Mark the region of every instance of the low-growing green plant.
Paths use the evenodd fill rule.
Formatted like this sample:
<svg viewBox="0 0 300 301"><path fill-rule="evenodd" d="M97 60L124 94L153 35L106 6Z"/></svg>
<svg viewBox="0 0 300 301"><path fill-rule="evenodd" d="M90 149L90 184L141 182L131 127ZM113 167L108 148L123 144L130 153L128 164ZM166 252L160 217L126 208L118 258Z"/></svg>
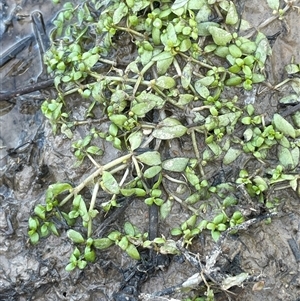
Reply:
<svg viewBox="0 0 300 301"><path fill-rule="evenodd" d="M174 202L178 202L190 215L180 226L171 230L171 234L182 239L184 246L189 247L200 233L208 230L216 242L223 231L244 222L247 217L240 212L238 194L239 186L243 186L252 203L259 202L262 207L274 209L280 200L271 197L269 191L281 183L285 183L299 193L298 182L299 176L293 173L299 163L300 131L299 114L293 114L292 120L275 113L270 123L265 120L265 115L256 113L255 105L244 105L235 94L238 88L249 92L256 84L265 81L264 66L271 49L266 36L260 32L253 38L240 36L237 30L240 21L233 1L195 0L165 0L160 2L148 0L105 1L91 0L76 5L70 2L65 3L61 12L57 15L51 35L52 45L44 58L49 74L53 76L58 98L46 100L42 105L42 111L51 124L54 134L62 133L72 140L72 146L78 165L89 160L95 167L94 171L76 186L65 183L54 183L48 187L44 204L36 204L33 215L29 219L28 234L33 245L50 234L59 235L58 222L68 228L67 235L74 245L67 270L82 269L89 263L95 261L100 251L116 245L134 259L140 259L140 249L151 248L163 254L175 254L179 252L174 240L160 235L152 240L147 240L147 233L141 234L131 222L125 222L123 233L116 230L97 236L96 221L101 210L106 214L120 205L119 200L131 198L141 199L147 206L158 206L161 218L166 219L172 210ZM230 180L225 177L217 184L207 175L216 163L238 169L238 177ZM188 139L193 153L188 155L181 151L179 156L167 154L166 144L182 143L184 138ZM124 153L104 165L98 159L104 152L99 146L107 143ZM261 172L251 175L246 166L235 165L241 154L261 167ZM76 120L75 108L70 97L79 97L85 108L85 120ZM89 122L94 124L81 140L74 141L74 129ZM286 68L289 74L299 73L299 66L293 62ZM269 5L279 13L280 18L287 8L281 12L276 1L268 1ZM81 191L86 187L93 188L92 196L88 200ZM300 92L295 80L289 79L280 85L294 83L295 94L299 96ZM128 62L120 50L120 39L124 49L130 49ZM99 203L97 197L99 191L106 194L106 201ZM205 300L214 300L213 290L208 288ZM172 191L167 187L169 182L178 184L178 191ZM215 14L223 18L220 24L210 20ZM100 110L104 117L98 122L96 109ZM180 198L180 188L188 192ZM270 158L276 152L276 160ZM155 141L155 147L149 147ZM195 299L204 300L202 296Z"/></svg>

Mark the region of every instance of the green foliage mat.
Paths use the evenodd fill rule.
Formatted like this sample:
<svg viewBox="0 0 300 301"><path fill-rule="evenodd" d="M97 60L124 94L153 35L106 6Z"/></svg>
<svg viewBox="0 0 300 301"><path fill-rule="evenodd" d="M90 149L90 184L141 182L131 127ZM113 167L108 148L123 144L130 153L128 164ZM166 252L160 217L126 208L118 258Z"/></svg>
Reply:
<svg viewBox="0 0 300 301"><path fill-rule="evenodd" d="M250 93L254 86L265 81L265 63L272 50L264 33L254 32L247 37L240 34L250 28L247 20L241 20L234 2L225 0L103 1L91 0L78 4L66 3L54 22L55 27L51 34L52 45L44 57L48 72L54 79L57 95L57 99L48 99L42 105L42 111L51 124L54 134L66 135L71 140L78 166L88 159L95 165L95 171L75 187L65 183L54 183L48 187L44 204L38 204L29 220L29 237L33 244L50 234L59 235L55 220L60 219L69 225L68 237L74 244L74 250L66 267L68 271L76 268L83 269L90 262L94 262L100 251L116 244L134 259L139 259L142 248L152 248L164 254L175 254L179 252L174 239L181 238L184 246L188 248L202 231L209 231L216 242L222 232L245 222L248 218L247 210L240 208L241 199L258 214L276 210L276 206L281 200L273 190L282 182L299 194L297 168L299 161L300 116L298 112L292 112L287 118L275 113L271 121L263 114L256 113L255 104L244 105L235 94ZM101 210L108 212L117 207L121 198L136 198L150 206L159 206L160 218L165 219L172 210L174 202L179 203L191 215L179 225L174 225L169 237L159 236L150 240L146 233L140 233L138 228L129 222L125 223L123 231L112 231L104 237L94 236L97 225L93 222ZM228 181L226 177L217 183L207 173L216 164L229 168L240 164L236 177ZM105 141L124 153L103 166L100 162L104 151L98 141ZM183 146L184 141L189 141L193 153L188 155L181 149L178 156L166 155L166 146L176 143ZM77 108L70 100L70 95L76 95L86 107L85 120L76 120L73 115ZM75 128L86 124L95 125L84 139L74 142L73 133ZM291 4L280 10L277 1L267 1L275 15L269 20L282 19ZM276 86L291 84L295 92L293 97L299 97L299 78L293 77ZM89 200L79 193L88 185L93 187L93 197ZM299 65L293 63L286 67L289 74L299 73ZM101 190L108 196L104 203L98 204L97 194ZM178 188L175 192L167 188L166 182L175 184ZM186 192L184 199L177 195L180 189ZM247 167L249 162L256 166L256 170ZM73 229L74 225L81 226L80 232ZM108 130L100 126L107 124Z"/></svg>

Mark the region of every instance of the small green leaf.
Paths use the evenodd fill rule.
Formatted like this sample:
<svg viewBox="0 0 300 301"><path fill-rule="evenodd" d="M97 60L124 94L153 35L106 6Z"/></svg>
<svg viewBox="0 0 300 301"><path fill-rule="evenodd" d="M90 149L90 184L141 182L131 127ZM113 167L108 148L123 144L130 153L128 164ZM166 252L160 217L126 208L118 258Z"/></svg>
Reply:
<svg viewBox="0 0 300 301"><path fill-rule="evenodd" d="M223 46L224 46L232 40L232 36L231 33L227 32L227 31L222 29L215 26L209 26L208 29L209 33L211 34L216 45Z"/></svg>
<svg viewBox="0 0 300 301"><path fill-rule="evenodd" d="M143 53L141 55L141 62L143 66L147 65L151 60L153 55L153 51L147 50L144 49Z"/></svg>
<svg viewBox="0 0 300 301"><path fill-rule="evenodd" d="M222 152L222 150L220 146L214 141L213 142L208 144L208 146L210 149L214 154L214 155L219 156L220 156L220 155Z"/></svg>
<svg viewBox="0 0 300 301"><path fill-rule="evenodd" d="M294 191L297 191L298 185L298 179L296 178L294 179L290 181L289 180L289 184ZM299 195L299 190L298 193Z"/></svg>
<svg viewBox="0 0 300 301"><path fill-rule="evenodd" d="M39 239L39 234L36 232L31 233L33 234L29 234L30 242L34 245L38 243Z"/></svg>
<svg viewBox="0 0 300 301"><path fill-rule="evenodd" d="M84 259L88 262L94 262L96 258L96 254L94 250L93 251L90 247L86 247L85 250L84 255Z"/></svg>
<svg viewBox="0 0 300 301"><path fill-rule="evenodd" d="M200 182L199 178L198 177L198 176L193 173L189 172L185 172L187 173L185 174L187 178L187 179L191 185L195 186L199 184Z"/></svg>
<svg viewBox="0 0 300 301"><path fill-rule="evenodd" d="M289 149L280 145L278 147L278 155L280 163L287 169L294 169L299 163L299 148L297 147L292 150L292 151Z"/></svg>
<svg viewBox="0 0 300 301"><path fill-rule="evenodd" d="M265 81L265 76L261 74L253 73L252 76L252 81L255 85L255 83L259 83Z"/></svg>
<svg viewBox="0 0 300 301"><path fill-rule="evenodd" d="M192 75L192 72L194 68L194 65L190 62L188 62L184 67L182 71L181 80L182 87L185 89L187 89L190 84Z"/></svg>
<svg viewBox="0 0 300 301"><path fill-rule="evenodd" d="M120 114L114 114L110 116L109 119L116 125L121 129L122 129L124 124L127 120L128 119L127 116Z"/></svg>
<svg viewBox="0 0 300 301"><path fill-rule="evenodd" d="M155 101L147 101L149 102L139 103L135 105L131 108L131 112L132 112L139 117L145 117L145 114L152 110L156 105Z"/></svg>
<svg viewBox="0 0 300 301"><path fill-rule="evenodd" d="M114 24L118 24L121 20L122 18L126 16L128 12L128 8L124 2L120 2L118 6L117 5L117 9L114 11L113 18L113 22Z"/></svg>
<svg viewBox="0 0 300 301"><path fill-rule="evenodd" d="M67 236L75 243L83 243L85 241L82 235L78 232L74 230L71 229L67 231Z"/></svg>
<svg viewBox="0 0 300 301"><path fill-rule="evenodd" d="M207 225L208 225L208 221L206 220L202 220L197 226L197 227L200 231L204 231L202 230L206 229Z"/></svg>
<svg viewBox="0 0 300 301"><path fill-rule="evenodd" d="M187 128L182 125L181 124L177 119L170 117L168 117L161 122L160 122L153 132L153 136L158 139L165 140L177 138L182 136L186 133L187 129Z"/></svg>
<svg viewBox="0 0 300 301"><path fill-rule="evenodd" d="M242 83L242 78L238 76L233 76L231 77L225 81L225 85L228 86L236 86Z"/></svg>
<svg viewBox="0 0 300 301"><path fill-rule="evenodd" d="M208 224L207 222L206 228L209 230L215 230L216 226L214 223L210 222Z"/></svg>
<svg viewBox="0 0 300 301"><path fill-rule="evenodd" d="M253 181L260 189L260 191L266 191L268 189L268 185L265 180L261 177L259 176L255 176L253 180Z"/></svg>
<svg viewBox="0 0 300 301"><path fill-rule="evenodd" d="M75 258L74 261L75 260L79 258L80 256L80 250L76 247L73 252L70 259L71 262L71 258L72 260L73 262L73 259L72 259L74 257Z"/></svg>
<svg viewBox="0 0 300 301"><path fill-rule="evenodd" d="M130 188L128 189L121 189L120 191L123 196L130 196L135 195L139 197L144 196L146 195L146 191L140 188Z"/></svg>
<svg viewBox="0 0 300 301"><path fill-rule="evenodd" d="M221 235L219 231L214 231L216 230L212 231L211 232L212 238L213 238L216 243L219 239L220 235Z"/></svg>
<svg viewBox="0 0 300 301"><path fill-rule="evenodd" d="M165 45L165 49L168 50L173 47L178 46L179 42L173 23L169 22L167 26L166 31L164 31L161 35L161 40L164 45Z"/></svg>
<svg viewBox="0 0 300 301"><path fill-rule="evenodd" d="M139 260L140 259L140 255L137 249L134 245L130 243L127 248L126 251L127 254L132 258L136 260Z"/></svg>
<svg viewBox="0 0 300 301"><path fill-rule="evenodd" d="M76 267L76 263L72 262L70 262L65 268L65 270L69 272L75 269Z"/></svg>
<svg viewBox="0 0 300 301"><path fill-rule="evenodd" d="M195 89L200 96L205 99L206 99L210 96L210 92L208 88L201 83L201 80L197 80L199 81L196 81L194 85Z"/></svg>
<svg viewBox="0 0 300 301"><path fill-rule="evenodd" d="M222 213L220 214L214 217L216 218L213 219L213 223L215 224L219 224L223 222L225 217L224 218L224 214Z"/></svg>
<svg viewBox="0 0 300 301"><path fill-rule="evenodd" d="M244 55L245 54L252 54L256 51L257 47L255 42L250 41L246 41L245 43L244 41L240 47L240 48ZM252 64L254 62L254 58L253 56L249 56L244 59L244 63L248 65Z"/></svg>
<svg viewBox="0 0 300 301"><path fill-rule="evenodd" d="M246 110L249 116L252 116L254 114L255 110L253 105L251 104L250 104L246 106Z"/></svg>
<svg viewBox="0 0 300 301"><path fill-rule="evenodd" d="M187 39L182 40L179 46L179 51L181 52L185 52L189 50L191 48L192 44L191 39L189 38L185 38Z"/></svg>
<svg viewBox="0 0 300 301"><path fill-rule="evenodd" d="M274 11L278 11L279 7L279 0L267 0L268 6Z"/></svg>
<svg viewBox="0 0 300 301"><path fill-rule="evenodd" d="M89 68L93 67L97 62L99 58L99 54L95 54L88 57L88 58L84 60L85 65Z"/></svg>
<svg viewBox="0 0 300 301"><path fill-rule="evenodd" d="M144 171L144 177L149 179L155 177L161 170L162 169L161 166L153 166L149 168Z"/></svg>
<svg viewBox="0 0 300 301"><path fill-rule="evenodd" d="M186 222L189 228L193 228L194 227L197 220L197 216L195 214L191 216Z"/></svg>
<svg viewBox="0 0 300 301"><path fill-rule="evenodd" d="M300 71L299 66L300 65L294 64L290 64L286 66L285 69L288 74L294 74L299 72Z"/></svg>
<svg viewBox="0 0 300 301"><path fill-rule="evenodd" d="M69 139L72 139L73 137L73 133L69 127L65 124L62 124L61 126L61 130L60 128L62 134L66 135Z"/></svg>
<svg viewBox="0 0 300 301"><path fill-rule="evenodd" d="M267 38L262 32L258 32L255 42L257 46L255 53L255 56L259 63L259 65L260 69L264 69L265 65L265 62L267 58L267 56L272 54L272 49Z"/></svg>
<svg viewBox="0 0 300 301"><path fill-rule="evenodd" d="M66 191L70 191L72 188L72 186L68 183L58 183L54 184L51 184L48 188L46 194L46 199L50 198L51 199L55 197L61 193Z"/></svg>
<svg viewBox="0 0 300 301"><path fill-rule="evenodd" d="M237 24L237 23L239 20L237 11L235 5L231 0L229 3L229 7L227 13L225 21L226 24L233 25Z"/></svg>
<svg viewBox="0 0 300 301"><path fill-rule="evenodd" d="M292 94L285 96L281 98L280 97L279 103L284 104L290 105L293 104L298 104L299 102L299 96L296 94Z"/></svg>
<svg viewBox="0 0 300 301"><path fill-rule="evenodd" d="M221 232L226 230L227 228L227 226L225 224L221 223L217 225L217 227L218 231L222 231Z"/></svg>
<svg viewBox="0 0 300 301"><path fill-rule="evenodd" d="M46 209L45 206L44 206L40 204L38 204L34 209L34 213L39 217L44 220L45 218Z"/></svg>
<svg viewBox="0 0 300 301"><path fill-rule="evenodd" d="M144 91L139 95L136 98L136 100L140 103L144 104L144 105L150 102L150 103L154 103L157 108L162 108L162 107L165 103L165 99L164 101L161 97L151 93L148 93Z"/></svg>
<svg viewBox="0 0 300 301"><path fill-rule="evenodd" d="M118 231L112 231L107 237L111 240L115 242L116 241L120 239L121 233Z"/></svg>
<svg viewBox="0 0 300 301"><path fill-rule="evenodd" d="M228 50L229 48L229 53L235 58L240 58L242 56L242 52L239 47L238 48L235 44L231 44L230 46L229 44Z"/></svg>
<svg viewBox="0 0 300 301"><path fill-rule="evenodd" d="M160 198L154 198L154 202L157 206L161 206L164 202L164 200Z"/></svg>
<svg viewBox="0 0 300 301"><path fill-rule="evenodd" d="M176 83L176 82L172 77L166 76L160 76L155 82L156 85L163 90L166 89L170 89L174 87L175 87Z"/></svg>
<svg viewBox="0 0 300 301"><path fill-rule="evenodd" d="M238 211L234 212L234 214L232 216L233 219L237 221L238 220L242 218L243 216L241 212L239 211Z"/></svg>
<svg viewBox="0 0 300 301"><path fill-rule="evenodd" d="M215 77L213 76L206 76L202 78L199 81L199 83L206 87L211 85L215 80Z"/></svg>
<svg viewBox="0 0 300 301"><path fill-rule="evenodd" d="M42 225L40 229L41 237L49 236L47 235L49 234L48 225L46 223Z"/></svg>
<svg viewBox="0 0 300 301"><path fill-rule="evenodd" d="M87 261L83 260L78 260L77 264L78 268L82 270L83 269L86 267L87 263Z"/></svg>
<svg viewBox="0 0 300 301"><path fill-rule="evenodd" d="M171 231L171 235L176 236L181 235L182 234L182 230L179 228L173 228Z"/></svg>
<svg viewBox="0 0 300 301"><path fill-rule="evenodd" d="M242 152L242 150L240 149L229 148L223 159L223 164L227 165L231 163L237 159L238 157Z"/></svg>
<svg viewBox="0 0 300 301"><path fill-rule="evenodd" d="M148 165L151 166L157 165L161 164L161 160L160 153L156 151L149 151L137 156L136 158L143 163Z"/></svg>
<svg viewBox="0 0 300 301"><path fill-rule="evenodd" d="M94 247L101 250L109 248L110 246L114 244L114 241L110 240L112 239L106 238L100 238L98 239L94 239L93 246L94 244Z"/></svg>
<svg viewBox="0 0 300 301"><path fill-rule="evenodd" d="M280 115L276 113L273 117L273 122L276 128L277 129L283 133L284 135L289 136L293 138L295 138L296 135L294 127L286 120Z"/></svg>
<svg viewBox="0 0 300 301"><path fill-rule="evenodd" d="M162 165L163 169L170 171L177 172L183 172L185 169L189 161L189 158L182 157L178 157L176 158L168 159L162 162Z"/></svg>
<svg viewBox="0 0 300 301"><path fill-rule="evenodd" d="M49 226L48 227L53 234L57 236L59 236L59 234L54 223L50 222L49 221Z"/></svg>
<svg viewBox="0 0 300 301"><path fill-rule="evenodd" d="M102 155L103 153L103 152L99 147L95 146L92 146L88 147L86 151L88 151L86 152L92 154L97 155Z"/></svg>
<svg viewBox="0 0 300 301"><path fill-rule="evenodd" d="M190 195L185 201L187 204L194 204L198 202L198 200L199 202L201 198L199 192L197 192L195 193Z"/></svg>
<svg viewBox="0 0 300 301"><path fill-rule="evenodd" d="M64 83L69 82L72 80L72 77L68 75L64 76L60 79L64 82ZM75 74L74 76L74 80L77 80L75 78Z"/></svg>
<svg viewBox="0 0 300 301"><path fill-rule="evenodd" d="M198 29L198 34L199 36L203 36L204 37L209 36L211 35L209 31L209 28L214 26L215 27L219 28L221 26L217 23L208 21L204 21L200 23L199 23L197 27ZM197 15L198 17L198 14Z"/></svg>
<svg viewBox="0 0 300 301"><path fill-rule="evenodd" d="M133 132L129 135L128 139L130 144L130 149L133 151L138 148L141 144L143 139L143 135L142 131L136 131L138 132Z"/></svg>
<svg viewBox="0 0 300 301"><path fill-rule="evenodd" d="M171 7L172 11L174 10L178 10L178 9L186 6L189 1L190 0L175 0Z"/></svg>
<svg viewBox="0 0 300 301"><path fill-rule="evenodd" d="M161 75L166 74L169 68L173 62L174 58L173 55L172 57L160 60L157 61L157 71L158 75Z"/></svg>
<svg viewBox="0 0 300 301"><path fill-rule="evenodd" d="M153 205L154 199L153 197L148 197L150 198L146 198L144 201L146 205L147 204L149 206Z"/></svg>
<svg viewBox="0 0 300 301"><path fill-rule="evenodd" d="M172 208L172 204L171 200L168 199L167 201L163 203L160 207L160 214L162 219L165 219L169 214Z"/></svg>
<svg viewBox="0 0 300 301"><path fill-rule="evenodd" d="M118 182L116 180L112 175L112 174L106 171L103 171L102 180L100 183L102 189L112 194L118 194L120 189L119 188Z"/></svg>
<svg viewBox="0 0 300 301"><path fill-rule="evenodd" d="M119 247L123 250L125 251L127 248L129 244L128 238L125 236L124 235L118 243Z"/></svg>
<svg viewBox="0 0 300 301"><path fill-rule="evenodd" d="M116 124L112 123L109 127L109 131L108 131L111 136L116 137L116 136L118 132L118 128Z"/></svg>
<svg viewBox="0 0 300 301"><path fill-rule="evenodd" d="M134 236L135 234L135 227L129 222L125 222L124 226L124 230L127 235Z"/></svg>
<svg viewBox="0 0 300 301"><path fill-rule="evenodd" d="M223 201L223 205L225 209L233 205L237 204L237 199L233 198L235 197L227 196Z"/></svg>
<svg viewBox="0 0 300 301"><path fill-rule="evenodd" d="M214 54L220 57L225 58L226 58L226 57L229 53L229 48L226 46L218 46L214 52Z"/></svg>

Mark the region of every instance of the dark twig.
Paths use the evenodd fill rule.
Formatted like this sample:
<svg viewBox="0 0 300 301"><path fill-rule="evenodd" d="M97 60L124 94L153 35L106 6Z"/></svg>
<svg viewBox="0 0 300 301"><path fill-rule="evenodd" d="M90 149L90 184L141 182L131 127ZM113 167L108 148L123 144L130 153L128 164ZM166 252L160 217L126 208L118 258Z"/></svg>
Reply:
<svg viewBox="0 0 300 301"><path fill-rule="evenodd" d="M120 204L121 206L116 208L101 224L94 232L93 235L94 237L101 238L105 232L108 227L109 226L110 226L112 222L116 221L121 214L124 213L124 212L131 202L132 202L133 198L125 198L125 200L121 203Z"/></svg>
<svg viewBox="0 0 300 301"><path fill-rule="evenodd" d="M14 58L25 48L33 42L34 36L31 35L31 36L26 37L8 49L3 53L0 56L0 67L2 67L4 65L9 61Z"/></svg>
<svg viewBox="0 0 300 301"><path fill-rule="evenodd" d="M296 260L296 262L300 262L300 251L295 240L292 238L287 240L291 250L292 250L292 252Z"/></svg>
<svg viewBox="0 0 300 301"><path fill-rule="evenodd" d="M10 92L0 92L0 101L7 101L11 102L11 99L14 97L26 94L53 86L54 80L55 79L48 79L48 80L36 83L26 87L23 87L14 91Z"/></svg>
<svg viewBox="0 0 300 301"><path fill-rule="evenodd" d="M282 117L286 117L294 113L295 113L300 110L300 103L296 105L288 108L280 114Z"/></svg>

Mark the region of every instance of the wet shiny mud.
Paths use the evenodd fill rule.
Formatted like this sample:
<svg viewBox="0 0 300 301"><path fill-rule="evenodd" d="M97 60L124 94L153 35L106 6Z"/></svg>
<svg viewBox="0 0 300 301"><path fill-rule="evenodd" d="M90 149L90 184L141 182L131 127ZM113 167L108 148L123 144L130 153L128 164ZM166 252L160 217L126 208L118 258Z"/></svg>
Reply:
<svg viewBox="0 0 300 301"><path fill-rule="evenodd" d="M141 273L141 268L115 247L101 253L95 264L88 266L85 270L69 273L64 270L73 247L63 231L61 238L52 236L33 247L28 243L27 228L27 221L35 204L42 202L48 184L60 181L78 184L83 176L91 171L91 166L83 164L80 168L72 168L75 162L71 149L71 141L62 137L53 137L50 126L44 119L38 108L45 97L54 92L49 89L23 95L0 103L0 289L0 300L112 300L114 294L120 292L116 300L128 300L127 291L122 289L138 288L144 294L139 300L169 300L171 297L146 297L151 294L179 284L198 271L180 255L169 259L159 268L155 267ZM258 223L234 236L227 238L222 248L222 255L218 262L219 268L228 273L238 273L245 271L258 276L264 284L262 289L257 290L254 281L233 289L231 293L220 292L215 295L215 300L246 300L250 301L269 300L284 300L295 301L299 300L300 283L300 226L299 197L288 190L280 190L278 194L283 201L279 208L280 216L273 218L271 224ZM55 14L50 1L1 1L0 15L5 24L1 23L0 32L2 60L4 53L18 42L24 40L24 48L0 66L2 92L12 91L44 79L41 61L41 48L34 39L23 40L34 35L32 12L37 11L43 14L47 34L51 19ZM268 80L272 85L284 79L284 66L290 63L292 57L299 63L300 55L299 16L296 11L290 10L283 21L276 21L261 30L269 37L277 36L271 43L273 52L266 69ZM257 109L270 117L279 110L277 93L259 87L254 93L238 95L245 102L254 102ZM139 225L141 231L148 231L147 219L149 214L146 205L134 199L124 213L119 216L119 223L114 223L112 227L119 229L126 218ZM243 1L243 18L250 21L255 26L270 17L271 11L260 1ZM159 224L160 232L168 237L170 228L180 224L186 217L178 203L173 209L172 214ZM209 236L197 239L192 249L203 260L210 254L213 244ZM120 156L119 152L105 144L103 163ZM190 148L183 149L175 143L170 151L179 154L183 151L186 156ZM74 134L76 138L84 137L88 128L80 127ZM118 56L120 65L133 55L134 49L130 48L124 59ZM217 178L222 178L218 164L212 173ZM172 298L182 300L186 295L182 293L173 293ZM78 117L82 117L78 100ZM86 195L90 195L91 191L86 190Z"/></svg>

